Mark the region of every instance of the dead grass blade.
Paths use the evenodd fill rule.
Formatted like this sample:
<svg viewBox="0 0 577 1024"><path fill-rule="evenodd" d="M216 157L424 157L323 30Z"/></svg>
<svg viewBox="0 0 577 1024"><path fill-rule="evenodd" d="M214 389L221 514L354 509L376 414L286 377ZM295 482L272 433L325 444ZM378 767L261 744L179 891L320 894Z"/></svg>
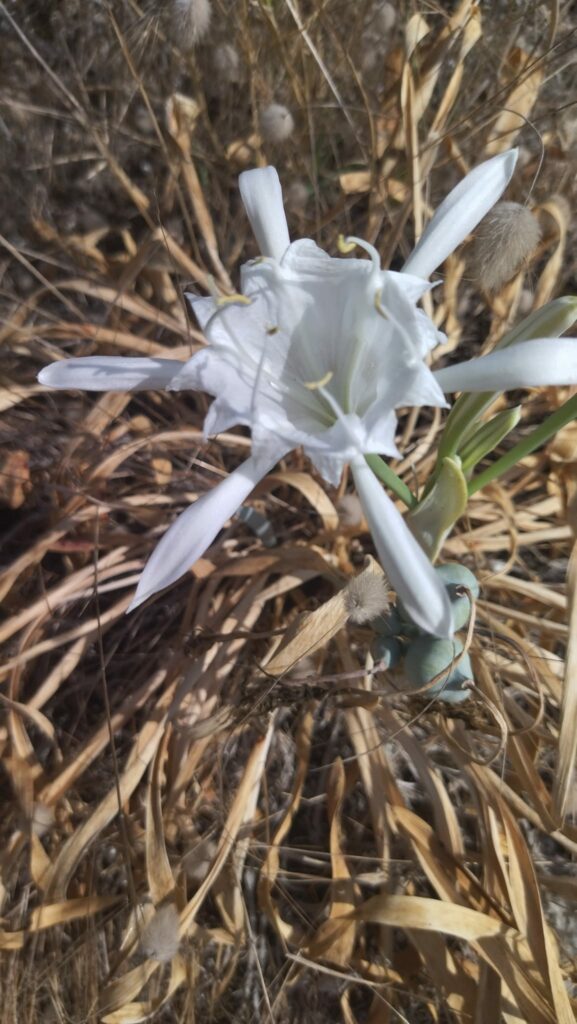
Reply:
<svg viewBox="0 0 577 1024"><path fill-rule="evenodd" d="M553 816L556 822L562 823L567 807L572 787L575 783L575 770L577 750L577 730L574 725L577 719L577 546L574 544L568 570L569 628L558 745L557 766L553 788Z"/></svg>
<svg viewBox="0 0 577 1024"><path fill-rule="evenodd" d="M519 962L518 949L523 946L523 940L519 933L503 924L495 918L471 909L422 897L381 894L368 900L358 908L354 915L358 920L369 921L393 927L408 928L448 934L474 945L479 954L500 976L507 986L520 1012L524 1014L528 1024L555 1024L554 1011L546 1002L523 964Z"/></svg>

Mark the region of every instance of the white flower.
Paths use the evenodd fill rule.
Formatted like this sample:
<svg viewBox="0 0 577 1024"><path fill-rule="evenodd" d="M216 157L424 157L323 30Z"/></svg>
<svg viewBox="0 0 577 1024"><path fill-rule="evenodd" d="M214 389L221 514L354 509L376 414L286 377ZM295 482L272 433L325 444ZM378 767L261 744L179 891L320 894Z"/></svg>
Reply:
<svg viewBox="0 0 577 1024"><path fill-rule="evenodd" d="M206 550L226 522L275 463L294 447L301 446L328 483L337 484L344 464L350 462L355 483L384 570L413 620L430 634L451 635L451 606L437 574L363 457L368 453L395 456L396 407L445 404L444 393L460 390L498 390L540 384L577 383L577 346L572 339L555 340L555 362L547 339L528 342L433 373L423 359L442 336L416 303L430 286L425 280L469 233L501 196L515 167L515 150L487 161L468 175L441 204L401 273L381 270L375 249L355 239L371 259L331 258L308 239L290 243L278 175L272 167L244 172L240 179L241 195L263 257L246 264L241 271L242 295L227 299L188 297L209 344L184 364L167 360L90 357L52 364L40 373L40 381L52 387L115 390L163 387L171 390L202 389L216 396L205 422L205 434L216 434L238 423L249 426L252 434L252 456L181 515L164 536L144 569L131 608L177 580Z"/></svg>

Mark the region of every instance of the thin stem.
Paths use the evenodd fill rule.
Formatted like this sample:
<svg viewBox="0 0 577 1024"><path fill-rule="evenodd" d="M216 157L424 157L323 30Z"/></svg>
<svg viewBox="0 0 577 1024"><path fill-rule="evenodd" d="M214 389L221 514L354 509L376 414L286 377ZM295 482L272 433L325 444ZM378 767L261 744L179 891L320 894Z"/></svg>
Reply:
<svg viewBox="0 0 577 1024"><path fill-rule="evenodd" d="M566 425L577 417L577 395L575 395L549 417L536 429L480 474L472 479L468 486L468 495L472 495L512 467L547 441Z"/></svg>
<svg viewBox="0 0 577 1024"><path fill-rule="evenodd" d="M417 500L411 491L407 486L384 461L379 455L373 454L369 454L365 456L366 462L380 480L403 501L406 506L411 509L417 505Z"/></svg>

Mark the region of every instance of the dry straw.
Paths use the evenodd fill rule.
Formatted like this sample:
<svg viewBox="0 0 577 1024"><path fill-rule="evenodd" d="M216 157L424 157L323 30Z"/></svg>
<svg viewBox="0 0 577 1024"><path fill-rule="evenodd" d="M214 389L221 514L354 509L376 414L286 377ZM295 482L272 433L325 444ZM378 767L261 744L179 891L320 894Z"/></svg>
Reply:
<svg viewBox="0 0 577 1024"><path fill-rule="evenodd" d="M233 291L243 238L229 206L240 164L227 156L227 139L242 139L247 167L261 159L250 116L260 97L281 95L299 115L299 137L279 152L288 181L300 175L311 189L302 229L333 252L341 230L375 240L385 265L398 255L443 179L517 142L528 117L540 125L567 101L542 21L555 5L455 3L442 19L429 6L358 4L366 18L356 37L340 4L308 4L305 30L290 13L293 3L219 3L219 39L235 44L253 74L244 104L206 103L206 73L216 75L211 53L198 63L181 54L209 32L210 3L163 3L172 23L186 26L174 48L158 35L139 64L109 60L119 46L106 7L75 24L73 63L62 32L46 40L35 0L3 5L6 134L19 142L3 154L22 197L41 191L41 204L16 201L4 175L3 273L2 345L11 355L0 390L0 408L9 445L26 452L26 499L14 504L14 464L0 474L1 513L10 531L0 582L4 602L0 758L4 778L0 823L0 1024L74 1021L221 1020L231 1017L288 1020L512 1020L538 1024L574 1024L574 970L567 931L542 906L575 907L575 829L561 815L574 807L576 556L570 558L568 615L565 569L576 539L566 514L577 472L573 437L560 469L547 449L523 460L499 485L479 492L443 549L443 560L464 560L483 581L471 651L477 683L508 721L507 751L502 763L477 763L495 749L495 722L475 698L453 718L436 707L425 713L368 671L368 629L351 624L346 585L371 545L360 521L346 529L334 500L297 453L263 482L258 496L282 543L271 550L247 530L226 530L178 587L130 619L124 614L147 551L164 523L243 460L250 443L245 431L229 430L206 443L196 400L128 393L52 398L34 384L32 370L62 353L187 358L204 342L181 308L181 286ZM532 288L539 303L571 287L571 223L555 194L562 186L574 206L574 177L564 151L565 186L545 163L538 184L544 266ZM502 326L495 307L470 316L481 305L456 260L446 263L430 301L451 349L465 332L473 351ZM406 418L397 473L423 493L440 419ZM382 5L399 11L370 96L359 87L363 31ZM151 118L173 100L158 133L126 133L126 107L138 93ZM554 396L532 391L524 399L524 429L548 416ZM65 232L63 215L89 204L99 230ZM135 923L144 891L152 897L141 933L146 963L134 962ZM530 163L519 171L518 194L529 194L533 171ZM34 286L23 303L15 276L25 269ZM576 26L566 5L556 42ZM79 83L77 67L90 67L90 93ZM50 91L50 118L38 106L38 96ZM354 707L331 697L361 691ZM110 692L110 719L104 714L103 688ZM166 905L178 890L180 911Z"/></svg>

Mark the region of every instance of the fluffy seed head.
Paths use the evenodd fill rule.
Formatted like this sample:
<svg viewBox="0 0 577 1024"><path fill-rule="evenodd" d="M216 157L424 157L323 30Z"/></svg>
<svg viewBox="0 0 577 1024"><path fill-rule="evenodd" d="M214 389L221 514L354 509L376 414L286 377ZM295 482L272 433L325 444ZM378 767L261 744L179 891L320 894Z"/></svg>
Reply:
<svg viewBox="0 0 577 1024"><path fill-rule="evenodd" d="M178 951L179 947L179 916L174 904L168 904L157 910L142 932L140 947L145 955L158 961L165 962L172 960Z"/></svg>
<svg viewBox="0 0 577 1024"><path fill-rule="evenodd" d="M241 78L241 65L239 53L231 43L225 43L220 45L214 50L213 59L214 69L222 82L229 84L234 84L240 82Z"/></svg>
<svg viewBox="0 0 577 1024"><path fill-rule="evenodd" d="M31 827L33 834L39 837L44 836L54 824L55 821L54 808L50 806L40 803L36 803L33 809Z"/></svg>
<svg viewBox="0 0 577 1024"><path fill-rule="evenodd" d="M345 604L349 619L353 624L362 624L375 618L384 612L388 604L388 595L384 578L375 574L371 574L364 572L349 582L345 590Z"/></svg>
<svg viewBox="0 0 577 1024"><path fill-rule="evenodd" d="M394 6L386 0L375 3L374 11L371 18L371 27L381 32L390 32L393 28L396 22L397 14Z"/></svg>
<svg viewBox="0 0 577 1024"><path fill-rule="evenodd" d="M188 878L197 885L200 885L206 876L216 855L217 843L210 835L200 837L193 844L192 848L183 858L182 864Z"/></svg>
<svg viewBox="0 0 577 1024"><path fill-rule="evenodd" d="M207 33L211 22L212 10L210 0L173 0L173 8L174 28L178 44L185 50L194 47Z"/></svg>
<svg viewBox="0 0 577 1024"><path fill-rule="evenodd" d="M309 192L304 182L295 179L285 191L285 205L288 210L297 213L302 213L307 205L309 197Z"/></svg>
<svg viewBox="0 0 577 1024"><path fill-rule="evenodd" d="M527 208L513 202L505 201L496 204L480 224L471 250L470 263L473 274L478 283L488 291L497 291L516 274L529 259L539 243L541 232L537 220Z"/></svg>
<svg viewBox="0 0 577 1024"><path fill-rule="evenodd" d="M265 141L272 143L279 143L284 141L292 135L294 128L294 120L292 115L288 108L280 104L272 103L261 111L259 120L261 133Z"/></svg>
<svg viewBox="0 0 577 1024"><path fill-rule="evenodd" d="M337 508L342 525L352 527L360 525L363 520L363 511L360 501L356 495L351 493L343 495L338 502Z"/></svg>

